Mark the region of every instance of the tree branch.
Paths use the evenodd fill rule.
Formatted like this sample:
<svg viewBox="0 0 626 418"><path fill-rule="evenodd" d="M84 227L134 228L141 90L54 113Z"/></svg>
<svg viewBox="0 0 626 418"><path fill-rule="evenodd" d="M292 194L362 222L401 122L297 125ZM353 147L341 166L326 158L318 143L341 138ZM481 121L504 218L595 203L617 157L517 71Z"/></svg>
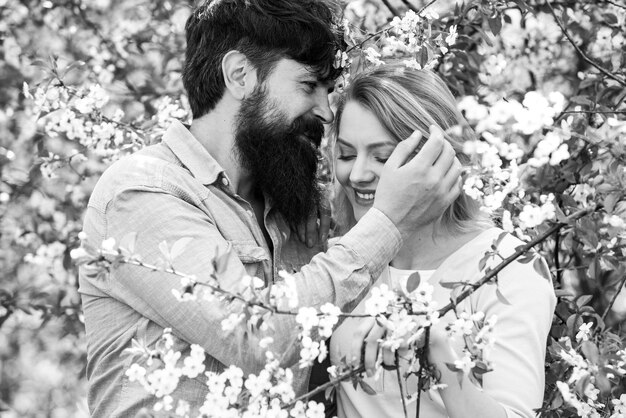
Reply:
<svg viewBox="0 0 626 418"><path fill-rule="evenodd" d="M626 284L626 275L624 275L616 289L616 290L611 300L605 310L601 318L602 318L603 322L610 312L617 298L623 289Z"/></svg>
<svg viewBox="0 0 626 418"><path fill-rule="evenodd" d="M430 2L425 5L416 12L419 14L421 14L425 9L429 7L437 1L438 0L431 0Z"/></svg>
<svg viewBox="0 0 626 418"><path fill-rule="evenodd" d="M572 222L581 218L596 210L597 206L591 206L575 213L569 216L566 222L559 222L555 224L542 234L528 243L519 248L516 252L504 260L475 283L468 285L472 287L464 291L453 301L439 310L439 316L441 317L454 308L460 302L472 294L477 289L491 280L501 271L507 266L521 256L538 244L544 241L555 232L568 225Z"/></svg>
<svg viewBox="0 0 626 418"><path fill-rule="evenodd" d="M547 4L557 24L560 28L562 32L584 61L591 65L597 69L606 76L616 81L621 85L626 86L626 81L625 81L601 66L594 61L587 57L585 53L580 49L566 29L561 21L558 17L550 1L551 0L546 0L546 4Z"/></svg>
<svg viewBox="0 0 626 418"><path fill-rule="evenodd" d="M439 317L443 317L447 312L453 309L460 302L471 295L474 291L491 280L503 269L509 264L535 246L544 241L555 232L575 221L595 211L599 207L591 206L575 213L566 218L566 222L560 222L555 224L542 234L519 249L512 255L503 260L501 263L475 283L471 285L473 287L464 291L451 303L438 310ZM365 371L364 364L358 367L342 374L313 390L300 396L287 405L286 408L290 408L294 406L297 401L310 398L326 389ZM420 391L418 391L417 405L419 412ZM425 347L428 342L426 339Z"/></svg>
<svg viewBox="0 0 626 418"><path fill-rule="evenodd" d="M402 3L406 6L411 10L417 13L418 13L418 9L414 6L407 0L402 0Z"/></svg>
<svg viewBox="0 0 626 418"><path fill-rule="evenodd" d="M390 0L382 0L383 3L391 13L395 16L399 16L400 14L398 10L388 1Z"/></svg>

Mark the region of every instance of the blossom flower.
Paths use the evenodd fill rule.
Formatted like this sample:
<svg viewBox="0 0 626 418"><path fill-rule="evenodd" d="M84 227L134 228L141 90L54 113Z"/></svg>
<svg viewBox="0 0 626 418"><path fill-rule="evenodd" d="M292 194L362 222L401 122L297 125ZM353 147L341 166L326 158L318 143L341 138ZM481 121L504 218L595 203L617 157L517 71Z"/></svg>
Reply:
<svg viewBox="0 0 626 418"><path fill-rule="evenodd" d="M577 342L586 341L588 341L591 333L590 331L593 324L592 322L587 322L589 323L584 323L580 325L579 330L575 337Z"/></svg>
<svg viewBox="0 0 626 418"><path fill-rule="evenodd" d="M299 303L295 281L295 278L286 272L282 270L278 272L283 281L276 283L271 287L270 294L270 303L279 308L294 309L298 307Z"/></svg>
<svg viewBox="0 0 626 418"><path fill-rule="evenodd" d="M326 303L320 308L320 312L324 314L319 320L319 335L325 338L329 338L332 334L333 328L338 322L341 311L338 307L330 303Z"/></svg>
<svg viewBox="0 0 626 418"><path fill-rule="evenodd" d="M365 56L366 60L373 64L377 66L384 64L384 63L381 59L380 61L381 54L373 48L372 47L368 47L363 51Z"/></svg>
<svg viewBox="0 0 626 418"><path fill-rule="evenodd" d="M313 327L319 325L319 319L317 315L317 309L310 307L301 307L298 312L295 318L296 322L300 324L305 332L309 332Z"/></svg>
<svg viewBox="0 0 626 418"><path fill-rule="evenodd" d="M619 399L615 399L611 400L612 403L614 408L614 412L617 414L626 414L626 394L621 394Z"/></svg>
<svg viewBox="0 0 626 418"><path fill-rule="evenodd" d="M454 361L454 364L457 369L463 371L463 373L468 374L471 370L476 364L471 358L469 354L467 353L466 352L462 359Z"/></svg>
<svg viewBox="0 0 626 418"><path fill-rule="evenodd" d="M146 374L146 368L142 367L135 363L133 363L130 368L126 370L125 375L128 376L129 380L132 382L137 381L143 381L144 378Z"/></svg>
<svg viewBox="0 0 626 418"><path fill-rule="evenodd" d="M231 313L228 317L221 322L222 330L226 332L230 332L234 330L241 322L245 317L246 316L242 313L236 314L238 313Z"/></svg>
<svg viewBox="0 0 626 418"><path fill-rule="evenodd" d="M111 252L116 252L116 242L114 238L110 237L102 241L101 245L101 249L106 252L113 253Z"/></svg>
<svg viewBox="0 0 626 418"><path fill-rule="evenodd" d="M413 58L409 60L404 60L402 61L404 65L408 68L416 69L417 70L421 70L422 68L415 58Z"/></svg>
<svg viewBox="0 0 626 418"><path fill-rule="evenodd" d="M365 305L365 310L367 314L372 316L376 316L387 311L387 308L391 301L395 300L395 293L389 289L389 288L386 284L382 284L378 287L372 288L370 298L366 300Z"/></svg>
<svg viewBox="0 0 626 418"><path fill-rule="evenodd" d="M457 25L451 25L449 29L449 34L446 36L445 41L449 46L451 46L455 44L458 36L457 31Z"/></svg>

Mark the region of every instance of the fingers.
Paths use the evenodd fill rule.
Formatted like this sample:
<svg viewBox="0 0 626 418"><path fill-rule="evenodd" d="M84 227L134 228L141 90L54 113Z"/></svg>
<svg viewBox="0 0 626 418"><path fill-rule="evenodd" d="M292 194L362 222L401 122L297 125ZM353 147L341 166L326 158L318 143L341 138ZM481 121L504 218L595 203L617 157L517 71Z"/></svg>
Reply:
<svg viewBox="0 0 626 418"><path fill-rule="evenodd" d="M317 244L318 240L318 236L317 211L313 212L308 218L306 222L305 230L306 242L305 240L306 245L310 248Z"/></svg>
<svg viewBox="0 0 626 418"><path fill-rule="evenodd" d="M425 142L420 151L411 162L412 164L416 164L423 167L429 167L435 164L443 150L445 145L451 145L444 139L443 135L431 134L426 142Z"/></svg>
<svg viewBox="0 0 626 418"><path fill-rule="evenodd" d="M419 131L415 131L406 139L400 142L396 147L384 165L388 166L397 168L405 164L416 151L421 139L422 139L422 135Z"/></svg>
<svg viewBox="0 0 626 418"><path fill-rule="evenodd" d="M326 208L320 207L320 216L319 220L320 220L318 237L320 242L323 243L327 240L329 233L331 222L331 212L330 208Z"/></svg>
<svg viewBox="0 0 626 418"><path fill-rule="evenodd" d="M354 367L358 367L360 365L363 346L365 344L365 340L373 326L375 325L375 318L366 318L360 321L359 320L359 325L355 331L353 335L350 351L348 354L346 359L349 364Z"/></svg>
<svg viewBox="0 0 626 418"><path fill-rule="evenodd" d="M385 346L382 350L383 364L387 366L394 366L396 362L395 359L396 355L395 352L391 351L391 349Z"/></svg>
<svg viewBox="0 0 626 418"><path fill-rule="evenodd" d="M300 224L296 226L298 236L299 240L303 243L306 243L306 227L307 223L300 223Z"/></svg>
<svg viewBox="0 0 626 418"><path fill-rule="evenodd" d="M379 348L379 340L383 337L385 333L385 329L379 325L375 324L372 328L367 336L364 341L365 348L364 349L364 357L363 361L367 375L371 377L375 374L376 370L376 365L378 356Z"/></svg>
<svg viewBox="0 0 626 418"><path fill-rule="evenodd" d="M450 203L456 199L460 193L462 189L463 183L463 175L462 177L463 168L461 164L457 158L454 158L452 164L449 169L442 177L441 184L440 184L442 192L447 192L446 200Z"/></svg>

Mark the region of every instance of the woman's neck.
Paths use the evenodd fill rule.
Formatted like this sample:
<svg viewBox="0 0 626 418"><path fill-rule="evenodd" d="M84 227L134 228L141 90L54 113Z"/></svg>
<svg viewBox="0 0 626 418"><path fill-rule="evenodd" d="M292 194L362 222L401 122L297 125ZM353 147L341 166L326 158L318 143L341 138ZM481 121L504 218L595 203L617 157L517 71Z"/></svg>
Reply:
<svg viewBox="0 0 626 418"><path fill-rule="evenodd" d="M434 224L429 224L416 230L405 239L402 247L394 259L389 263L394 267L399 269L416 270L433 270L438 268L443 262L448 257L464 245L481 233L485 229L479 229L464 233L453 234L446 229L440 226L436 228Z"/></svg>

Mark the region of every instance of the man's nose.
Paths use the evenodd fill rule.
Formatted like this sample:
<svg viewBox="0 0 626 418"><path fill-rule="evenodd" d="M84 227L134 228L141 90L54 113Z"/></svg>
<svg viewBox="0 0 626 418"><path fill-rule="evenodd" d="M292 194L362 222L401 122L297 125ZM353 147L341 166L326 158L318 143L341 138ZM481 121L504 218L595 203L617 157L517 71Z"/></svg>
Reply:
<svg viewBox="0 0 626 418"><path fill-rule="evenodd" d="M334 117L330 105L328 95L326 92L321 92L318 96L316 104L313 110L314 115L320 119L323 123L327 124L332 122Z"/></svg>

